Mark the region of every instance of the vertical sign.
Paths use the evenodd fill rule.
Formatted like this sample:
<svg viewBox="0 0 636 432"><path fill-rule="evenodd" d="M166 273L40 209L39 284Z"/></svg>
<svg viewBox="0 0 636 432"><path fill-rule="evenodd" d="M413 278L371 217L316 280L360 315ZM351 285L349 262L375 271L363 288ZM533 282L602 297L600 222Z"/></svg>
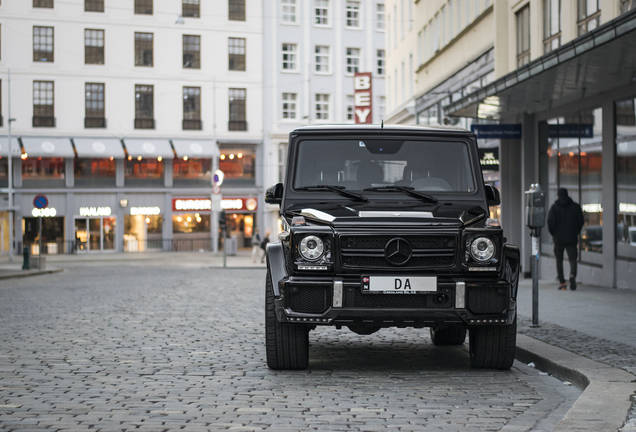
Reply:
<svg viewBox="0 0 636 432"><path fill-rule="evenodd" d="M354 78L354 116L356 124L371 124L373 116L372 109L372 74L369 72L356 72Z"/></svg>

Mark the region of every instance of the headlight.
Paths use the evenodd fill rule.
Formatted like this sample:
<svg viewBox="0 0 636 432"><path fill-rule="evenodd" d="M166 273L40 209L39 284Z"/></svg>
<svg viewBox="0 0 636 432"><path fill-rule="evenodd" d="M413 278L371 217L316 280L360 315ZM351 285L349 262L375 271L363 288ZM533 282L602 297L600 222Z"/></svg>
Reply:
<svg viewBox="0 0 636 432"><path fill-rule="evenodd" d="M318 259L323 255L324 249L324 244L322 240L316 236L311 235L304 237L300 243L300 247L299 249L301 256L309 261L314 261Z"/></svg>
<svg viewBox="0 0 636 432"><path fill-rule="evenodd" d="M495 252L495 247L493 241L486 237L479 237L472 242L470 247L470 251L471 255L475 260L480 261L486 261L492 258Z"/></svg>

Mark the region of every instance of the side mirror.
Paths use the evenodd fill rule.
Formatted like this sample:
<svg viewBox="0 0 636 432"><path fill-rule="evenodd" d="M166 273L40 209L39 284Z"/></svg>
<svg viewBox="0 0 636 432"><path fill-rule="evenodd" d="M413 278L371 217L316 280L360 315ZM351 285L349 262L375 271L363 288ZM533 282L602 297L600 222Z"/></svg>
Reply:
<svg viewBox="0 0 636 432"><path fill-rule="evenodd" d="M500 194L498 190L494 187L490 185L485 185L485 190L486 198L488 206L497 206L501 204Z"/></svg>
<svg viewBox="0 0 636 432"><path fill-rule="evenodd" d="M284 188L282 183L278 183L266 189L265 196L265 202L269 204L281 204L283 195L283 190Z"/></svg>

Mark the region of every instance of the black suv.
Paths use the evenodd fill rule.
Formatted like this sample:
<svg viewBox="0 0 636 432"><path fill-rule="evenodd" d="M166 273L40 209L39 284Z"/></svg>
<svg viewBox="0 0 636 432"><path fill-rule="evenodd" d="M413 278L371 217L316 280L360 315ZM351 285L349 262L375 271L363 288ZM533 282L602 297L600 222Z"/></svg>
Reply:
<svg viewBox="0 0 636 432"><path fill-rule="evenodd" d="M516 338L516 300L519 271L519 249L507 243L498 220L489 218L489 207L501 204L498 190L484 183L479 163L475 136L467 130L453 128L352 125L348 126L310 126L297 129L290 133L286 181L266 189L265 202L280 205L282 231L279 235L280 243L270 243L267 248L266 313L266 349L268 366L273 369L305 369L308 365L309 331L319 326L347 327L358 334L367 335L385 327L429 327L433 343L437 345L462 345L469 331L470 363L475 368L509 369L514 361Z"/></svg>

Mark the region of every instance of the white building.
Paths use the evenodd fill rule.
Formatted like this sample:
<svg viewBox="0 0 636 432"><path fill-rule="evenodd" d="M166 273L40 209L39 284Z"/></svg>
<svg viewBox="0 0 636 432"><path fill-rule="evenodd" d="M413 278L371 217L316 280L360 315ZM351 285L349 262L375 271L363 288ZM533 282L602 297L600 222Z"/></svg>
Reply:
<svg viewBox="0 0 636 432"><path fill-rule="evenodd" d="M262 3L257 0L226 0L222 1L176 0L18 0L0 2L0 187L7 188L8 120L10 111L14 141L13 175L16 209L15 241L29 243L35 240L34 196L45 195L56 216L45 220L44 241L51 246L49 251L74 250L120 251L150 248L149 240L164 241L160 248L169 248L177 240L190 241L191 248L211 248L216 231L216 220L210 213L211 177L219 147L221 168L226 174L222 189L229 215L229 229L241 244L258 221L260 184L263 128L263 74ZM0 196L0 252L8 249L8 218L6 194ZM9 108L9 69L11 103Z"/></svg>
<svg viewBox="0 0 636 432"><path fill-rule="evenodd" d="M318 0L264 0L264 101L264 188L284 180L288 134L296 127L309 124L331 124L354 123L354 72L372 72L372 83L373 123L379 123L383 118L386 107L384 78L385 74L385 18L384 1ZM264 225L275 233L278 225L278 207L269 206Z"/></svg>

